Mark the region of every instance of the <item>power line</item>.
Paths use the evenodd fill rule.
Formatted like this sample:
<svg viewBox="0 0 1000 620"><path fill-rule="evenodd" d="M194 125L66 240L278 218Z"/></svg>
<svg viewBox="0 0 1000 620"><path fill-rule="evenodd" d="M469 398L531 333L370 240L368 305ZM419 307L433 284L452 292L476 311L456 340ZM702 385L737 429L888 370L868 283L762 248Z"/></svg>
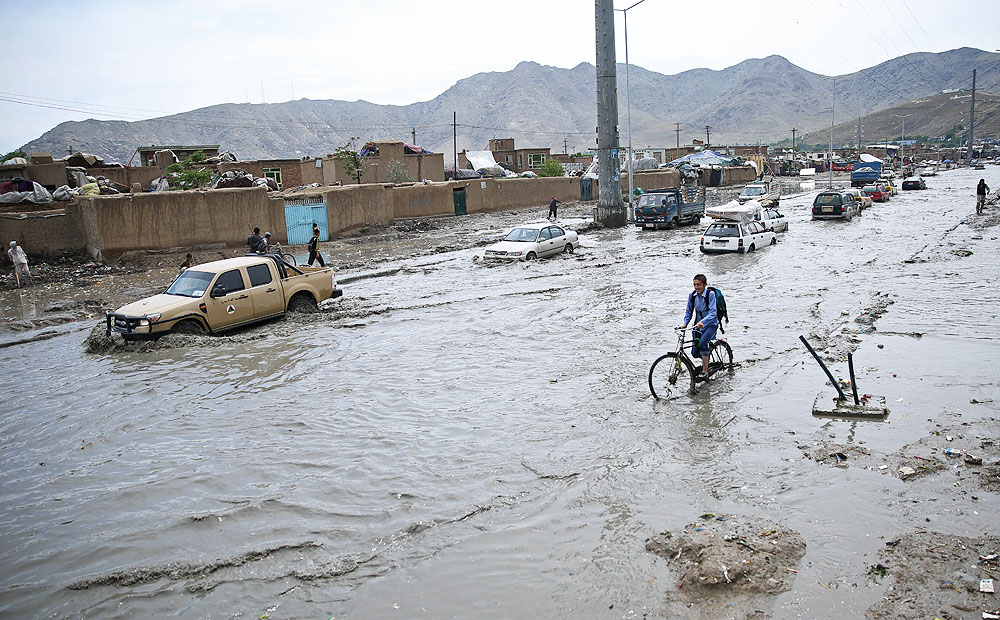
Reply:
<svg viewBox="0 0 1000 620"><path fill-rule="evenodd" d="M907 4L905 0L900 0L913 20L930 43L932 48L936 48L937 47L930 38L926 31L910 9Z"/></svg>

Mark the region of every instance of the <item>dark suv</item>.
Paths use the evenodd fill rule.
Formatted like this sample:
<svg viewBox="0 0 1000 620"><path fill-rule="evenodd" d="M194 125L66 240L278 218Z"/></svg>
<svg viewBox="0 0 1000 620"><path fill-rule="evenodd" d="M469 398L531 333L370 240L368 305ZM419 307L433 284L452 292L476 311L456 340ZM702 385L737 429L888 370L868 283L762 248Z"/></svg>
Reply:
<svg viewBox="0 0 1000 620"><path fill-rule="evenodd" d="M843 192L835 191L826 191L818 194L814 200L812 208L812 219L844 219L849 221L860 212L858 204L851 195Z"/></svg>

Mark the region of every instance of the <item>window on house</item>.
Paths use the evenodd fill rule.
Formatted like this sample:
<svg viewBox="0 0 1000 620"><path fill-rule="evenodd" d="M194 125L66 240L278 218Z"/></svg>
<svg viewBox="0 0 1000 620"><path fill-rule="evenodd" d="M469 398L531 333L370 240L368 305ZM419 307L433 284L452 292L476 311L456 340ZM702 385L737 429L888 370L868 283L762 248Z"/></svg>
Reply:
<svg viewBox="0 0 1000 620"><path fill-rule="evenodd" d="M519 168L523 168L523 154L519 153L518 152L517 159L517 167Z"/></svg>
<svg viewBox="0 0 1000 620"><path fill-rule="evenodd" d="M506 155L505 158L506 163L511 164L513 160L513 156L511 155Z"/></svg>
<svg viewBox="0 0 1000 620"><path fill-rule="evenodd" d="M529 168L539 168L544 163L545 159L545 155L542 153L533 153L529 155Z"/></svg>
<svg viewBox="0 0 1000 620"><path fill-rule="evenodd" d="M279 188L282 188L281 168L262 168L263 177L272 179L276 182Z"/></svg>

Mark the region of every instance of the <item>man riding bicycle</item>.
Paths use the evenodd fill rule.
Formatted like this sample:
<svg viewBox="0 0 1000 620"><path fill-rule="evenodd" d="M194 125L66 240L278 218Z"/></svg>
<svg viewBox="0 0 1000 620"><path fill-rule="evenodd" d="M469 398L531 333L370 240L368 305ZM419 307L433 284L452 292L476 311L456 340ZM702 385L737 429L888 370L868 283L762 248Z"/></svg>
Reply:
<svg viewBox="0 0 1000 620"><path fill-rule="evenodd" d="M708 380L710 349L711 343L715 338L719 323L717 315L717 303L715 291L706 291L707 285L707 277L702 274L696 274L693 279L694 291L689 295L683 324L679 327L686 327L690 322L693 314L697 322L694 327L693 333L694 343L691 350L692 357L701 357L702 363L701 373L696 377L700 380Z"/></svg>

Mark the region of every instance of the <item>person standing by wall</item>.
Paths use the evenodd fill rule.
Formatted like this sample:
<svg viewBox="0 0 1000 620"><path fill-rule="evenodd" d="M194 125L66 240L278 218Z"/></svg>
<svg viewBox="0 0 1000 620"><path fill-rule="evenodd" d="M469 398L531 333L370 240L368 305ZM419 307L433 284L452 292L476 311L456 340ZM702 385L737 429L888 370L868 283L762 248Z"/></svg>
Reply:
<svg viewBox="0 0 1000 620"><path fill-rule="evenodd" d="M8 252L8 256L14 267L15 276L19 287L23 284L28 282L31 278L26 255L23 249L17 245L17 241L11 241Z"/></svg>
<svg viewBox="0 0 1000 620"><path fill-rule="evenodd" d="M554 197L552 197L549 206L549 213L547 217L549 219L555 220L557 217L557 205L563 202Z"/></svg>
<svg viewBox="0 0 1000 620"><path fill-rule="evenodd" d="M260 234L260 228L255 226L252 230L252 234L248 236L247 241L248 251L252 253L254 252L258 252L259 247L263 239Z"/></svg>
<svg viewBox="0 0 1000 620"><path fill-rule="evenodd" d="M313 236L308 245L309 254L308 265L312 266L313 262L318 259L318 262L321 267L326 267L325 263L318 246L320 232L319 232L318 228L313 230Z"/></svg>

